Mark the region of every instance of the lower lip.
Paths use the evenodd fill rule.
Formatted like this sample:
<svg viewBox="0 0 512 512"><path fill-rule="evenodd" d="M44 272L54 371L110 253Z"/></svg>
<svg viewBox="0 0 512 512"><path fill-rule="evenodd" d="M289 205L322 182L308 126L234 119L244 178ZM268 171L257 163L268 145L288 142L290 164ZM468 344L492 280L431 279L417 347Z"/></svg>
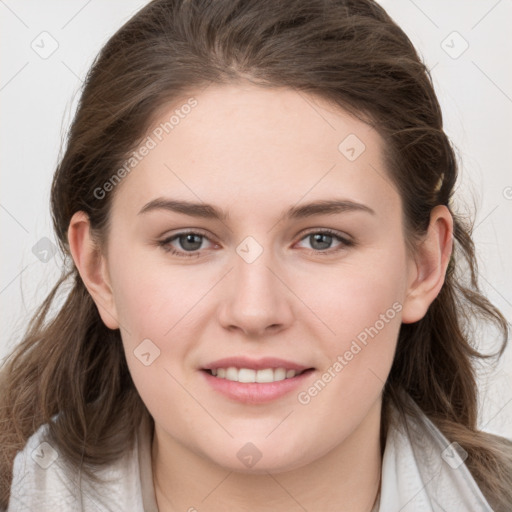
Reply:
<svg viewBox="0 0 512 512"><path fill-rule="evenodd" d="M279 398L291 392L301 386L304 382L315 371L311 369L305 371L299 375L291 378L269 383L243 383L215 377L208 372L203 370L201 372L210 386L215 390L221 393L231 399L248 404L255 404L268 402Z"/></svg>

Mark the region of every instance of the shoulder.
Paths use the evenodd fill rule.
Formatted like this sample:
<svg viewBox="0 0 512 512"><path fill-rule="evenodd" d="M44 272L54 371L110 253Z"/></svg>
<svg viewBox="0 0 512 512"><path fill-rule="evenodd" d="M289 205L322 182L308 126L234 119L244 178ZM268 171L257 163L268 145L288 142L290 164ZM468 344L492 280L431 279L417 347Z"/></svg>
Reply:
<svg viewBox="0 0 512 512"><path fill-rule="evenodd" d="M471 474L465 463L467 455L457 443L450 443L441 432L415 404L411 405L417 411L414 415L394 413L387 436L383 462L383 498L387 491L390 500L392 495L398 496L403 512L416 512L431 511L432 504L452 512L466 512L470 510L476 512L492 512L492 509Z"/></svg>
<svg viewBox="0 0 512 512"><path fill-rule="evenodd" d="M73 511L119 511L132 510L136 512L143 510L140 493L140 482L136 447L116 462L100 469L95 473L98 477L98 482L93 482L78 472L73 471L60 452L58 447L51 442L48 435L48 425L44 424L29 438L23 450L16 455L13 465L13 479L11 487L9 506L6 512L21 512L37 510L41 512L60 510Z"/></svg>

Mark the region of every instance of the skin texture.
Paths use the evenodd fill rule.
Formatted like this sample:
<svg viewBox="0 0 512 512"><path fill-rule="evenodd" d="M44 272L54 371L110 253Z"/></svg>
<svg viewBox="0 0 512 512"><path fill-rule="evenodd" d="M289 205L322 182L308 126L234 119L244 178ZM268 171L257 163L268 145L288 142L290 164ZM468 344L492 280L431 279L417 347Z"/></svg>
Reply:
<svg viewBox="0 0 512 512"><path fill-rule="evenodd" d="M120 329L128 364L137 389L155 421L153 468L159 510L247 510L370 511L378 488L381 461L379 435L382 389L391 366L400 324L420 320L442 287L452 245L452 219L446 206L433 209L429 231L415 256L407 253L403 231L401 201L383 166L381 136L366 124L316 98L288 89L264 89L248 83L209 87L195 96L198 105L165 135L113 192L112 223L106 247L97 248L91 239L87 215L77 211L70 223L68 235L73 258L106 326ZM316 369L299 389L266 404L243 404L223 396L208 385L200 368L215 360L235 355L280 357ZM306 404L300 403L297 392L308 390L366 328L374 325L395 304L395 314L361 350ZM161 209L138 214L145 204L158 197L208 203L226 211L228 217L222 220L194 217ZM323 199L344 199L366 205L375 212L351 211L286 220L283 214L288 208ZM188 229L206 235L195 244L200 256L180 257L165 251L157 242ZM352 162L337 147L351 133L365 144L365 150ZM158 357L146 367L133 352L147 338L161 351ZM236 250L249 235L263 251L249 264ZM250 441L262 456L252 468L243 464L236 454ZM309 235L331 228L355 244L348 246L333 236L316 242ZM174 104L155 121L155 126L168 119L178 105ZM167 245L184 254L188 253L178 237Z"/></svg>

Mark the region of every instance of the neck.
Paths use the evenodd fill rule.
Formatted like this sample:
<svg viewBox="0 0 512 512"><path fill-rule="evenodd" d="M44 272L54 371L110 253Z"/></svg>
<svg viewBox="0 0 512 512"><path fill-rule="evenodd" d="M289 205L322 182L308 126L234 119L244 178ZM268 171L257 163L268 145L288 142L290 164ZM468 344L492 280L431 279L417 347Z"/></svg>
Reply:
<svg viewBox="0 0 512 512"><path fill-rule="evenodd" d="M267 472L258 474L238 473L228 468L224 468L190 450L162 431L155 425L152 453L154 486L159 512L167 512L207 510L211 512L217 512L234 509L243 512L306 510L310 512L371 512L376 502L380 485L381 458L380 431L381 403L377 402L353 434L326 454L306 465L290 471L278 473Z"/></svg>

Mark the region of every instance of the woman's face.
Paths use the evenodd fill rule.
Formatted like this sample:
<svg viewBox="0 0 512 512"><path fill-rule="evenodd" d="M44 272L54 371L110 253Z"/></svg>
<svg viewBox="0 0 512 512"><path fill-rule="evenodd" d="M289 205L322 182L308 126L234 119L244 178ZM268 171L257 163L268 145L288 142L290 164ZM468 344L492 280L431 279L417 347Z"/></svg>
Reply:
<svg viewBox="0 0 512 512"><path fill-rule="evenodd" d="M155 123L137 154L139 162L129 171L114 191L111 229L108 242L108 272L115 302L111 313L119 322L128 364L137 389L155 421L157 434L216 464L241 471L285 471L314 461L365 429L378 427L381 392L391 366L413 267L405 248L400 197L384 170L382 139L371 127L313 97L287 89L265 89L250 85L210 86L192 99L172 106ZM307 370L293 377L293 370Z"/></svg>

